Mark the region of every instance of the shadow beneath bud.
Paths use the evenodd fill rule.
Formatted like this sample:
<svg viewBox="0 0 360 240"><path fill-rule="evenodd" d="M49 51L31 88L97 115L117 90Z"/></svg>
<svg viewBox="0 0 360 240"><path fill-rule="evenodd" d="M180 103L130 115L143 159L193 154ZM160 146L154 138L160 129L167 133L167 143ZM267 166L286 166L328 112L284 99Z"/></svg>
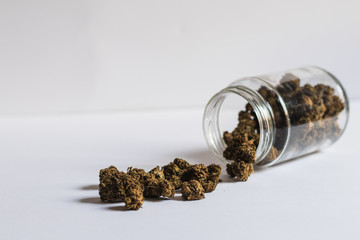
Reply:
<svg viewBox="0 0 360 240"><path fill-rule="evenodd" d="M108 202L100 201L102 200L98 197L89 197L87 198L82 198L77 200L77 202L91 204L109 205L113 205L116 204L116 206L113 206L107 207L103 210L120 211L129 211L129 210L125 208L124 203L120 201L116 202ZM119 204L123 204L121 205L119 207Z"/></svg>
<svg viewBox="0 0 360 240"><path fill-rule="evenodd" d="M123 206L111 206L113 207L109 207L106 209L113 211L122 211L127 212L132 211L125 208L127 207Z"/></svg>
<svg viewBox="0 0 360 240"><path fill-rule="evenodd" d="M225 173L221 175L221 182L219 182L217 187L222 184L225 183L237 183L237 182L241 183L244 181L240 181L235 178L231 178L227 173Z"/></svg>
<svg viewBox="0 0 360 240"><path fill-rule="evenodd" d="M80 187L81 190L98 190L99 188L99 186L97 185L88 185L86 186Z"/></svg>
<svg viewBox="0 0 360 240"><path fill-rule="evenodd" d="M78 199L78 202L82 203L97 204L111 204L118 203L121 201L117 202L107 202L101 201L99 197L87 197L89 198L84 198Z"/></svg>
<svg viewBox="0 0 360 240"><path fill-rule="evenodd" d="M153 202L157 202L171 200L170 198L160 197L158 198L144 198L144 201Z"/></svg>

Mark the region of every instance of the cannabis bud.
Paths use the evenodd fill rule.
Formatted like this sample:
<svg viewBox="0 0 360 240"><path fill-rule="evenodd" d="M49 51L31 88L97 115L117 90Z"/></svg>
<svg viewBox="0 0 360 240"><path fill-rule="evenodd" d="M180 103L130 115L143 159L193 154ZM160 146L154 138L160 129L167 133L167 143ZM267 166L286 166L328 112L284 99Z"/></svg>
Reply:
<svg viewBox="0 0 360 240"><path fill-rule="evenodd" d="M110 166L110 167L100 170L99 178L100 178L99 190L99 194L102 201L107 201L112 202L119 201L123 201L125 194L125 193L124 189L120 185L120 178L126 174L123 172L118 171L118 170L115 166Z"/></svg>
<svg viewBox="0 0 360 240"><path fill-rule="evenodd" d="M159 166L158 166L154 168L147 173L157 179L165 179L165 176L163 170L161 170Z"/></svg>
<svg viewBox="0 0 360 240"><path fill-rule="evenodd" d="M178 165L173 162L172 162L167 165L163 166L162 169L164 173L166 179L173 183L175 189L179 189L181 186L181 177L184 171L184 170L179 167Z"/></svg>
<svg viewBox="0 0 360 240"><path fill-rule="evenodd" d="M255 158L256 146L254 143L254 139L250 140L248 140L248 136L246 132L242 131L236 132L232 137L231 141L228 140L227 147L222 155L227 159L235 161L244 161L250 163L255 163ZM224 134L224 138L225 138L228 133L226 131Z"/></svg>
<svg viewBox="0 0 360 240"><path fill-rule="evenodd" d="M125 206L127 209L131 209L138 210L142 205L144 200L143 195L143 187L138 179L130 175L123 172L118 171L117 167L111 166L101 170L99 175L100 179L99 190L99 194L102 201L108 201L110 202L121 201L125 202Z"/></svg>
<svg viewBox="0 0 360 240"><path fill-rule="evenodd" d="M147 175L147 174L144 169L135 168L131 167L130 166L127 170L127 175L131 176L142 183L143 183Z"/></svg>
<svg viewBox="0 0 360 240"><path fill-rule="evenodd" d="M124 203L125 201L125 207L130 210L137 210L143 205L144 199L143 194L144 188L142 184L135 178L130 175L125 175L121 177L120 185L124 186L125 192Z"/></svg>
<svg viewBox="0 0 360 240"><path fill-rule="evenodd" d="M199 181L195 180L191 180L188 182L183 182L181 190L182 196L184 199L189 200L199 200L205 198L204 194L205 192L202 186Z"/></svg>
<svg viewBox="0 0 360 240"><path fill-rule="evenodd" d="M252 164L251 163L247 163L243 161L235 161L227 165L227 169L226 170L228 174L232 177L236 177L238 180L243 181L247 181L249 176L254 172L254 169Z"/></svg>
<svg viewBox="0 0 360 240"><path fill-rule="evenodd" d="M181 178L182 182L187 182L191 180L197 180L201 184L204 189L206 193L214 191L216 187L220 180L221 169L221 165L212 164L207 167L203 164L197 164L193 165L190 165L187 169L183 174Z"/></svg>
<svg viewBox="0 0 360 240"><path fill-rule="evenodd" d="M144 196L150 198L157 198L161 197L161 196L170 198L174 197L175 193L175 189L173 184L167 180L165 179L157 179L153 177L150 177L144 181Z"/></svg>
<svg viewBox="0 0 360 240"><path fill-rule="evenodd" d="M208 171L207 167L203 164L196 164L189 167L188 168L182 175L181 180L183 181L198 180L199 182L207 180L208 176Z"/></svg>

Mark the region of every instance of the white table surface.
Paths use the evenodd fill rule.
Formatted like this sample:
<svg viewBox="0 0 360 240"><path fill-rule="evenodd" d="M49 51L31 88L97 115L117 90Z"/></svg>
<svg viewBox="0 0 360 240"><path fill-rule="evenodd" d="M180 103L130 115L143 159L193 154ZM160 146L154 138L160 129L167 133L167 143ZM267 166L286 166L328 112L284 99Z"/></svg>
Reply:
<svg viewBox="0 0 360 240"><path fill-rule="evenodd" d="M222 182L213 193L208 193L205 199L198 201L183 201L178 194L173 200L147 200L139 211L125 211L123 203L100 203L97 189L99 169L114 165L123 171L129 166L149 169L157 165L163 165L180 156L192 163L219 163L207 148L201 131L202 109L192 109L92 114L0 117L0 188L0 239L232 239L360 239L360 160L359 155L360 101L351 104L350 122L344 135L337 143L322 152L269 168L259 169L245 182L235 182L224 176Z"/></svg>

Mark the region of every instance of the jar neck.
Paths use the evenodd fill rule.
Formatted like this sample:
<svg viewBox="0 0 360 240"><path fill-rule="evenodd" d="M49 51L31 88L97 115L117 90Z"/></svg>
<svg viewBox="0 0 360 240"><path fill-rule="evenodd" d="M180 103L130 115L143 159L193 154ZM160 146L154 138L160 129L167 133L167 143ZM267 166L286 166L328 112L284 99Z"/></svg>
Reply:
<svg viewBox="0 0 360 240"><path fill-rule="evenodd" d="M269 104L256 90L241 85L239 86L231 86L222 90L212 97L206 106L203 118L203 130L208 146L218 159L226 163L230 162L223 157L223 153L226 147L226 145L223 139L223 129L220 129L220 111L227 97L234 94L246 100L252 107L259 123L259 143L256 152L256 165L263 165L266 158L272 147L275 136L274 127L275 129L274 114Z"/></svg>

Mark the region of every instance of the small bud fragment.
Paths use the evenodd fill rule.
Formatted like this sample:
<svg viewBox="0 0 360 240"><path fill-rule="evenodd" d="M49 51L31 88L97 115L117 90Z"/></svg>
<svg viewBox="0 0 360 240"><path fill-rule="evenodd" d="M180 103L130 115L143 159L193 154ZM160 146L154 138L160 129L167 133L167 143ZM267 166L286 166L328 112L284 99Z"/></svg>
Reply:
<svg viewBox="0 0 360 240"><path fill-rule="evenodd" d="M148 172L148 175L150 175L156 178L157 179L165 179L165 177L164 173L160 168L159 166L158 166L154 168Z"/></svg>
<svg viewBox="0 0 360 240"><path fill-rule="evenodd" d="M242 132L240 133L235 135L230 142L227 143L227 147L223 153L223 155L226 159L236 161L244 161L250 163L255 163L255 159L256 147L254 143L254 140L248 140L248 136L246 132ZM226 137L229 138L225 135L224 138Z"/></svg>
<svg viewBox="0 0 360 240"><path fill-rule="evenodd" d="M170 198L174 197L175 191L174 185L169 181L165 179L147 178L144 182L144 197L153 198L158 198L162 196Z"/></svg>
<svg viewBox="0 0 360 240"><path fill-rule="evenodd" d="M142 183L146 177L147 174L144 169L135 168L131 167L130 166L127 170L127 175L129 175L136 179Z"/></svg>
<svg viewBox="0 0 360 240"><path fill-rule="evenodd" d="M173 184L169 181L165 179L160 182L160 186L162 191L161 195L164 197L171 198L173 198L175 194L175 188Z"/></svg>
<svg viewBox="0 0 360 240"><path fill-rule="evenodd" d="M207 193L214 191L216 189L218 182L208 181L204 182L201 182L201 184L206 194Z"/></svg>
<svg viewBox="0 0 360 240"><path fill-rule="evenodd" d="M123 199L125 195L125 190L119 185L121 177L125 175L125 173L123 172L118 171L117 167L111 166L110 167L103 169L100 170L99 176L100 182L99 187L99 191L100 199L103 201L115 202L116 201L123 201Z"/></svg>
<svg viewBox="0 0 360 240"><path fill-rule="evenodd" d="M175 164L182 170L186 170L190 165L188 162L183 159L179 158L175 158L174 163Z"/></svg>
<svg viewBox="0 0 360 240"><path fill-rule="evenodd" d="M162 167L162 169L164 173L166 178L170 176L176 175L177 176L181 176L181 175L183 172L183 170L179 168L179 166L172 162L169 163L169 164Z"/></svg>
<svg viewBox="0 0 360 240"><path fill-rule="evenodd" d="M143 193L144 197L149 198L158 198L161 196L162 192L160 185L160 182L161 180L154 178L149 178L144 181L144 191Z"/></svg>
<svg viewBox="0 0 360 240"><path fill-rule="evenodd" d="M162 167L162 171L164 172L165 178L169 181L174 185L175 189L177 189L181 188L182 180L181 182L181 177L183 174L188 164L185 160L178 158L177 158L173 161L175 162L170 162L170 163Z"/></svg>
<svg viewBox="0 0 360 240"><path fill-rule="evenodd" d="M136 179L129 175L125 175L121 177L120 185L124 186L125 192L124 203L125 201L125 207L130 210L137 210L143 205L144 199L143 194L144 188L142 184Z"/></svg>
<svg viewBox="0 0 360 240"><path fill-rule="evenodd" d="M209 176L207 167L203 164L197 164L190 166L183 174L181 178L182 181L185 181L196 180L200 182L202 181L206 181L208 177Z"/></svg>
<svg viewBox="0 0 360 240"><path fill-rule="evenodd" d="M228 174L232 177L236 177L238 180L243 181L247 181L249 176L254 172L254 169L252 164L251 163L247 163L243 161L238 161L240 162L235 161L230 164L227 164L227 168L226 170Z"/></svg>
<svg viewBox="0 0 360 240"><path fill-rule="evenodd" d="M225 131L223 135L224 142L228 145L232 143L233 139L233 138L232 134L226 131Z"/></svg>
<svg viewBox="0 0 360 240"><path fill-rule="evenodd" d="M220 181L220 177L222 169L221 165L213 164L212 164L207 167L208 169L208 175L209 173L208 179L209 181L218 182Z"/></svg>
<svg viewBox="0 0 360 240"><path fill-rule="evenodd" d="M192 180L188 182L184 182L183 181L181 193L182 191L182 197L186 200L199 200L205 198L204 193L205 192L202 186L199 181L195 180Z"/></svg>
<svg viewBox="0 0 360 240"><path fill-rule="evenodd" d="M174 188L177 190L181 188L182 184L182 182L179 176L173 175L166 178L166 179L173 184Z"/></svg>
<svg viewBox="0 0 360 240"><path fill-rule="evenodd" d="M220 181L221 169L222 171L221 165L212 164L207 167L208 171L208 177L206 181L202 181L201 183L205 191L205 193L208 193L213 191L216 189L217 185Z"/></svg>

